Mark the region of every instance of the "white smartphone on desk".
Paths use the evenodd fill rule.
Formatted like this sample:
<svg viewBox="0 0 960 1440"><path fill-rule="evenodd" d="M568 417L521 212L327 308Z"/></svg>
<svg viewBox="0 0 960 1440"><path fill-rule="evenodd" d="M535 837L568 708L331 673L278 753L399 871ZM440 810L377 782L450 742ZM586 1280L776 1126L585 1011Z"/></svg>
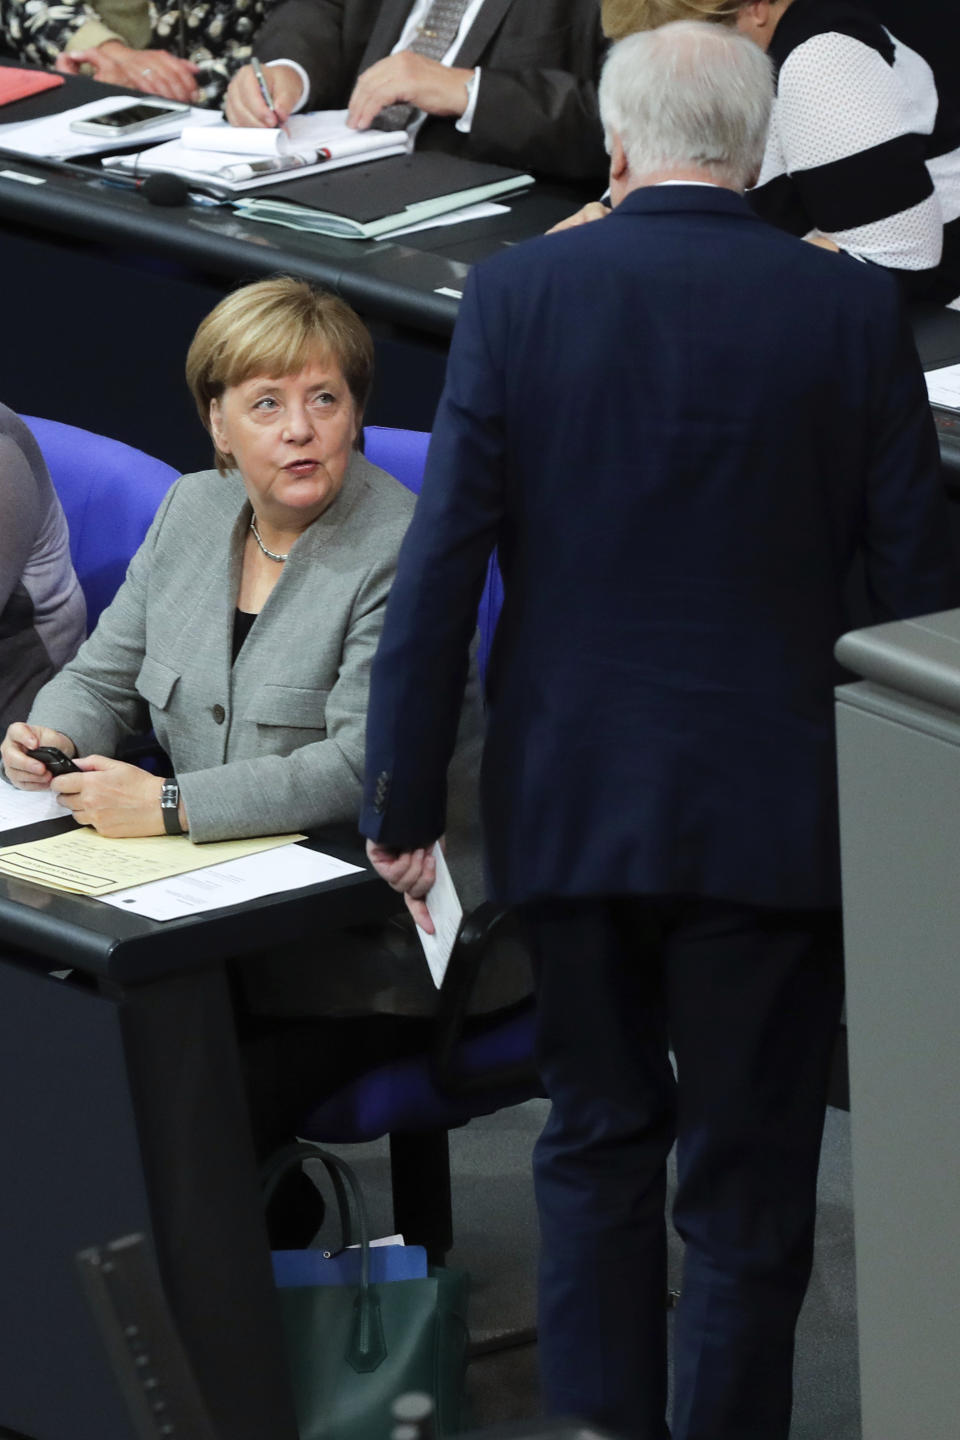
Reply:
<svg viewBox="0 0 960 1440"><path fill-rule="evenodd" d="M130 136L189 111L190 107L186 104L169 101L122 102L110 111L69 122L69 128L73 131L87 135L102 136L108 139Z"/></svg>

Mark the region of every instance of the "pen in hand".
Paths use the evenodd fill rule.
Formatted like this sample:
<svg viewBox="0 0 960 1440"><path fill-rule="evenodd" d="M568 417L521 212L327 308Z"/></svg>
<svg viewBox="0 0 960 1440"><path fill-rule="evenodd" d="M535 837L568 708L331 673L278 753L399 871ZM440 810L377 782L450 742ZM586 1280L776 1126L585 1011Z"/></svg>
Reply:
<svg viewBox="0 0 960 1440"><path fill-rule="evenodd" d="M271 112L278 128L284 129L275 107L273 98L267 84L265 75L262 65L256 57L252 56L250 62L252 70L263 100L265 104Z"/></svg>

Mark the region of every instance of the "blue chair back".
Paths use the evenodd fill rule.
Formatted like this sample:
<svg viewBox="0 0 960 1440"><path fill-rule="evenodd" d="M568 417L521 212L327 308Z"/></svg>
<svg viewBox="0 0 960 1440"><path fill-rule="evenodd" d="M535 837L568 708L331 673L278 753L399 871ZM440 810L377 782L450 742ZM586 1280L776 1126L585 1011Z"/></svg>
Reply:
<svg viewBox="0 0 960 1440"><path fill-rule="evenodd" d="M420 491L430 438L429 433L388 427L366 426L365 431L365 453L369 460L391 474L416 495ZM481 678L485 676L492 642L503 599L502 583L495 553L491 558L478 612L478 626L480 633L478 661Z"/></svg>
<svg viewBox="0 0 960 1440"><path fill-rule="evenodd" d="M101 612L112 599L123 580L128 563L141 544L160 503L180 472L167 464L121 442L61 422L21 416L38 442L66 516L70 537L71 558L86 599L88 632L93 629Z"/></svg>

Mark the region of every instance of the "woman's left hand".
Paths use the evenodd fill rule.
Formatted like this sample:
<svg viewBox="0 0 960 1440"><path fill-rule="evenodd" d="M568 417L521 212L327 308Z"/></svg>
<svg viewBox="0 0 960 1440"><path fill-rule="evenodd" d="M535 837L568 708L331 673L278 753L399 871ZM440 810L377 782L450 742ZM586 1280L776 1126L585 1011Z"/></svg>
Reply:
<svg viewBox="0 0 960 1440"><path fill-rule="evenodd" d="M104 83L115 84L180 102L189 102L196 98L199 65L163 50L136 50L119 41L111 40L91 49L60 54L55 63L55 69L63 73L80 74L84 66L89 67L93 78Z"/></svg>
<svg viewBox="0 0 960 1440"><path fill-rule="evenodd" d="M94 755L74 760L81 773L71 773L53 779L50 787L59 797L61 803L70 809L79 823L92 826L99 834L111 838L141 837L165 834L160 802L163 780L133 765L110 758Z"/></svg>

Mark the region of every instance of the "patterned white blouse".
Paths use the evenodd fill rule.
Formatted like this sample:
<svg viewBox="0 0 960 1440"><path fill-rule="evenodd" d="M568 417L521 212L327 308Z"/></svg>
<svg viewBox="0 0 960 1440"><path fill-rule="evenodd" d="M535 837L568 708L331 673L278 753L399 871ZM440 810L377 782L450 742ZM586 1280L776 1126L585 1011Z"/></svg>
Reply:
<svg viewBox="0 0 960 1440"><path fill-rule="evenodd" d="M947 96L939 95L931 67L922 57L896 39L866 11L848 0L794 0L776 27L769 53L777 71L777 96L762 172L750 198L763 218L799 235L819 230L855 257L895 271L909 296L948 302L960 294L960 119Z"/></svg>

